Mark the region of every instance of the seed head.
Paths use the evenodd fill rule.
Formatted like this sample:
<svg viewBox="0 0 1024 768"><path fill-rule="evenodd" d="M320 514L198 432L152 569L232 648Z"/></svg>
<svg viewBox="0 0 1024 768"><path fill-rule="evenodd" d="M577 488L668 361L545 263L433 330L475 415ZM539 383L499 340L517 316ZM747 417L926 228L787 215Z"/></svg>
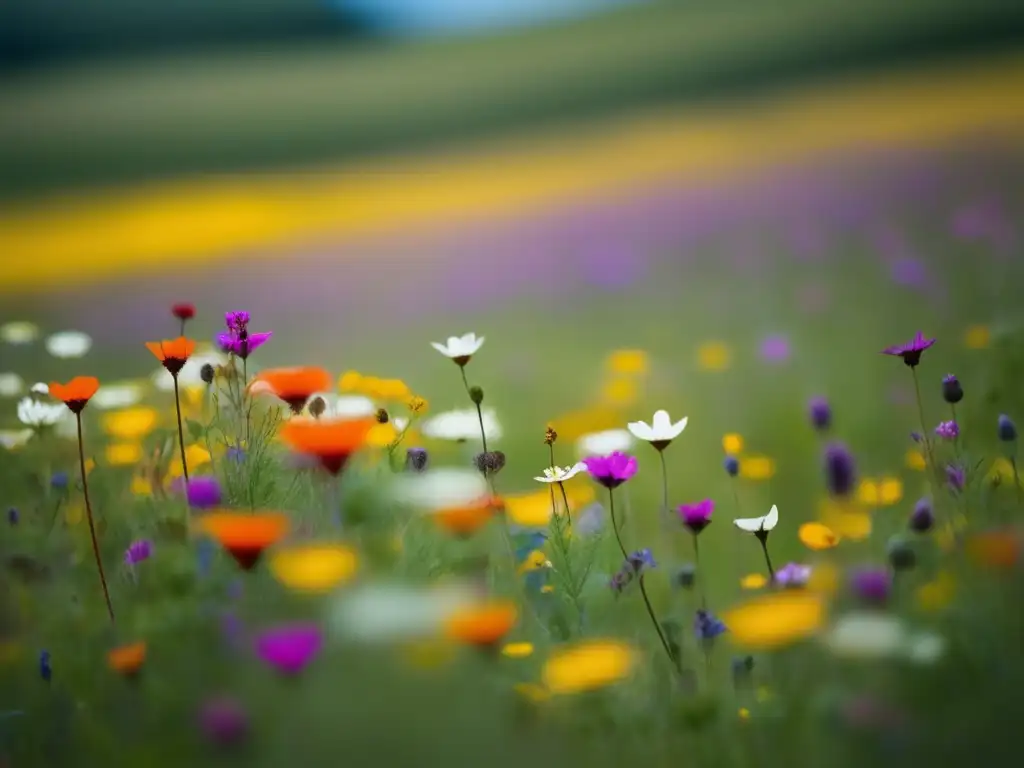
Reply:
<svg viewBox="0 0 1024 768"><path fill-rule="evenodd" d="M544 443L547 445L553 445L557 441L558 435L554 429L552 425L547 425L545 432Z"/></svg>
<svg viewBox="0 0 1024 768"><path fill-rule="evenodd" d="M481 387L474 385L469 388L469 394L470 398L475 405L481 405L484 399L484 393Z"/></svg>
<svg viewBox="0 0 1024 768"><path fill-rule="evenodd" d="M376 412L375 416L377 423L382 424L387 424L389 421L389 415L386 409L380 407Z"/></svg>
<svg viewBox="0 0 1024 768"><path fill-rule="evenodd" d="M200 370L201 379L207 384L212 384L216 374L216 371L213 365L209 363L205 363Z"/></svg>
<svg viewBox="0 0 1024 768"><path fill-rule="evenodd" d="M501 451L488 451L477 454L474 458L474 464L479 472L485 475L495 475L505 466L506 458L505 454Z"/></svg>
<svg viewBox="0 0 1024 768"><path fill-rule="evenodd" d="M954 404L958 403L963 399L964 393L961 385L955 374L949 374L942 380L942 390L943 398L947 403Z"/></svg>
<svg viewBox="0 0 1024 768"><path fill-rule="evenodd" d="M326 402L322 397L318 396L313 398L308 405L308 409L310 414L314 419L318 419L322 416L326 409Z"/></svg>

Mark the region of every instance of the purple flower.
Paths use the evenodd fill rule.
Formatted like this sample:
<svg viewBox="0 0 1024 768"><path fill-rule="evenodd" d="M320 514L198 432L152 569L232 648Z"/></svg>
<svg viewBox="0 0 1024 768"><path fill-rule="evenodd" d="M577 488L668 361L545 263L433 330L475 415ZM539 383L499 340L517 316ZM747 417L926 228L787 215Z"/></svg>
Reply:
<svg viewBox="0 0 1024 768"><path fill-rule="evenodd" d="M322 645L322 634L320 628L314 624L303 623L282 626L264 631L256 639L256 652L267 664L286 675L295 675L302 671L318 653Z"/></svg>
<svg viewBox="0 0 1024 768"><path fill-rule="evenodd" d="M124 556L124 560L127 565L133 566L151 557L152 553L152 542L145 539L141 539L130 544L126 550Z"/></svg>
<svg viewBox="0 0 1024 768"><path fill-rule="evenodd" d="M919 330L910 342L885 348L882 352L884 354L901 357L906 365L913 368L919 364L922 352L934 345L936 339L926 339Z"/></svg>
<svg viewBox="0 0 1024 768"><path fill-rule="evenodd" d="M728 631L726 625L707 610L697 609L694 622L694 632L698 640L709 642Z"/></svg>
<svg viewBox="0 0 1024 768"><path fill-rule="evenodd" d="M678 507L678 513L684 525L695 535L699 534L702 530L710 524L712 515L714 510L714 502L710 499L706 499L692 504L683 504Z"/></svg>
<svg viewBox="0 0 1024 768"><path fill-rule="evenodd" d="M221 486L216 478L212 476L197 476L190 479L186 486L186 497L190 506L199 509L208 509L220 505L222 500Z"/></svg>
<svg viewBox="0 0 1024 768"><path fill-rule="evenodd" d="M765 338L762 342L760 348L760 355L764 361L774 363L778 363L786 361L790 356L790 344L786 337L779 335L775 335Z"/></svg>
<svg viewBox="0 0 1024 768"><path fill-rule="evenodd" d="M657 567L650 548L646 548L634 552L630 554L626 562L626 566L628 566L635 575L642 575L645 571Z"/></svg>
<svg viewBox="0 0 1024 768"><path fill-rule="evenodd" d="M774 580L777 585L783 587L801 587L805 585L811 576L812 568L808 566L790 562L775 572Z"/></svg>
<svg viewBox="0 0 1024 768"><path fill-rule="evenodd" d="M866 602L876 604L884 604L888 598L891 588L891 577L888 571L880 568L865 568L854 571L849 582L852 589L856 595Z"/></svg>
<svg viewBox="0 0 1024 768"><path fill-rule="evenodd" d="M583 462L592 478L599 483L607 488L612 489L632 478L637 472L637 459L619 451L616 451L606 456L593 456L584 458Z"/></svg>
<svg viewBox="0 0 1024 768"><path fill-rule="evenodd" d="M236 463L242 463L245 459L245 451L241 446L233 445L226 450L226 458Z"/></svg>
<svg viewBox="0 0 1024 768"><path fill-rule="evenodd" d="M249 312L241 311L225 313L225 322L228 329L227 333L219 333L216 338L216 342L222 351L232 354L244 360L253 352L271 338L272 332L249 333L248 328L250 317Z"/></svg>
<svg viewBox="0 0 1024 768"><path fill-rule="evenodd" d="M609 582L609 588L617 594L620 594L633 579L633 573L629 570L620 570L612 576Z"/></svg>
<svg viewBox="0 0 1024 768"><path fill-rule="evenodd" d="M937 436L945 440L955 440L959 435L959 428L957 423L952 420L940 422L934 431Z"/></svg>
<svg viewBox="0 0 1024 768"><path fill-rule="evenodd" d="M947 485L954 493L958 493L964 490L966 483L966 471L962 466L954 464L948 464L945 469Z"/></svg>
<svg viewBox="0 0 1024 768"><path fill-rule="evenodd" d="M856 478L856 472L855 463L852 455L842 443L833 443L826 448L825 455L825 471L827 487L834 496L846 496L851 492Z"/></svg>
<svg viewBox="0 0 1024 768"><path fill-rule="evenodd" d="M831 426L832 414L830 406L827 400L822 397L813 397L809 404L809 414L810 420L815 429L822 431L826 430Z"/></svg>
<svg viewBox="0 0 1024 768"><path fill-rule="evenodd" d="M225 313L225 322L229 332L238 332L246 330L250 319L250 314L246 311L233 311Z"/></svg>
<svg viewBox="0 0 1024 768"><path fill-rule="evenodd" d="M924 436L920 432L916 431L910 431L910 437L914 443L920 443L924 440Z"/></svg>
<svg viewBox="0 0 1024 768"><path fill-rule="evenodd" d="M210 741L225 746L239 742L244 738L248 730L248 719L245 711L241 704L232 698L224 697L217 697L207 700L201 707L199 713L199 726L203 733Z"/></svg>

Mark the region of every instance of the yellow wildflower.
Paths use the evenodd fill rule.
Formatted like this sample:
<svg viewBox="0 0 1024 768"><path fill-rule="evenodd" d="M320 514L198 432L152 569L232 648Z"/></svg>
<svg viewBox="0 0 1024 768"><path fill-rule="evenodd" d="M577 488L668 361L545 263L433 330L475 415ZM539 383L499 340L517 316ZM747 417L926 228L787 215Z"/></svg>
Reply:
<svg viewBox="0 0 1024 768"><path fill-rule="evenodd" d="M970 349L978 350L987 348L991 340L991 333L989 328L984 325L976 324L967 328L964 335L964 344Z"/></svg>
<svg viewBox="0 0 1024 768"><path fill-rule="evenodd" d="M752 480L767 480L774 476L775 472L775 461L768 457L757 455L749 455L741 458L740 463L740 473L742 477Z"/></svg>
<svg viewBox="0 0 1024 768"><path fill-rule="evenodd" d="M734 433L730 433L723 436L722 441L723 451L728 455L738 456L743 451L744 445L744 441L741 435Z"/></svg>
<svg viewBox="0 0 1024 768"><path fill-rule="evenodd" d="M532 643L526 642L518 642L514 643L509 643L503 646L502 651L503 655L510 658L523 658L531 655L534 651L534 647Z"/></svg>
<svg viewBox="0 0 1024 768"><path fill-rule="evenodd" d="M606 640L591 640L564 647L552 653L543 667L542 677L547 690L556 695L574 694L607 686L628 676L638 660L632 647L618 641Z"/></svg>
<svg viewBox="0 0 1024 768"><path fill-rule="evenodd" d="M783 646L808 637L820 628L825 618L825 602L816 592L788 590L757 598L725 612L721 618L729 628L731 636L737 645L759 649L769 649Z"/></svg>
<svg viewBox="0 0 1024 768"><path fill-rule="evenodd" d="M142 458L143 454L142 447L136 443L115 443L107 446L105 450L105 456L107 463L113 466L124 466L138 463Z"/></svg>
<svg viewBox="0 0 1024 768"><path fill-rule="evenodd" d="M647 353L642 350L624 350L615 351L609 354L605 362L607 369L614 374L638 376L647 375L649 368L649 361Z"/></svg>
<svg viewBox="0 0 1024 768"><path fill-rule="evenodd" d="M715 372L726 370L729 366L731 362L731 351L728 346L721 342L709 342L698 348L697 358L698 366L701 370Z"/></svg>
<svg viewBox="0 0 1024 768"><path fill-rule="evenodd" d="M275 578L285 586L296 591L317 593L328 591L350 580L358 568L358 559L355 551L345 545L313 544L286 548L274 552L269 563L270 569Z"/></svg>
<svg viewBox="0 0 1024 768"><path fill-rule="evenodd" d="M801 525L798 531L798 536L800 540L804 545L813 550L819 550L830 549L838 545L840 538L832 529L820 523L812 522Z"/></svg>
<svg viewBox="0 0 1024 768"><path fill-rule="evenodd" d="M918 471L923 471L926 467L926 461L922 452L915 449L909 449L905 456L905 465L909 468Z"/></svg>
<svg viewBox="0 0 1024 768"><path fill-rule="evenodd" d="M764 575L757 573L752 573L743 577L740 582L741 588L749 590L755 590L764 587L767 583L767 579Z"/></svg>
<svg viewBox="0 0 1024 768"><path fill-rule="evenodd" d="M636 383L630 379L620 378L615 378L605 382L602 387L601 396L601 400L609 405L619 407L629 406L635 403L638 397L638 389Z"/></svg>
<svg viewBox="0 0 1024 768"><path fill-rule="evenodd" d="M158 412L153 408L141 406L122 410L103 413L102 424L105 432L113 437L127 441L139 440L147 435L158 425Z"/></svg>

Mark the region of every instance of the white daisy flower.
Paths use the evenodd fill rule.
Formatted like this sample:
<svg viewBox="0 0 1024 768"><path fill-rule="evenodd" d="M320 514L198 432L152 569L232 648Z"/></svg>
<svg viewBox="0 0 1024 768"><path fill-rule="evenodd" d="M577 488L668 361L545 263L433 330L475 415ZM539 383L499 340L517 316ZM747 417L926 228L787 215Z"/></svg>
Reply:
<svg viewBox="0 0 1024 768"><path fill-rule="evenodd" d="M34 342L40 334L40 330L35 324L25 321L14 321L0 326L0 337L6 342L13 345L25 345Z"/></svg>
<svg viewBox="0 0 1024 768"><path fill-rule="evenodd" d="M5 397L13 397L21 393L24 388L24 381L18 374L11 372L0 373L0 396Z"/></svg>
<svg viewBox="0 0 1024 768"><path fill-rule="evenodd" d="M64 359L79 358L88 353L92 346L92 337L80 331L62 331L48 337L45 342L46 349L52 356Z"/></svg>
<svg viewBox="0 0 1024 768"><path fill-rule="evenodd" d="M396 478L393 488L394 497L399 502L425 509L442 509L470 504L489 496L489 487L485 478L478 472L469 469L439 468L420 473L403 475Z"/></svg>
<svg viewBox="0 0 1024 768"><path fill-rule="evenodd" d="M477 591L469 586L453 584L427 589L385 584L370 584L344 593L332 607L330 624L334 632L348 640L372 643L391 640L404 640L433 636L441 630L445 621L454 613L480 601Z"/></svg>
<svg viewBox="0 0 1024 768"><path fill-rule="evenodd" d="M101 385L90 401L90 405L99 409L105 410L130 407L137 404L143 399L146 390L139 382L124 382L122 383Z"/></svg>
<svg viewBox="0 0 1024 768"><path fill-rule="evenodd" d="M593 433L586 434L580 437L577 443L577 451L581 457L606 455L616 451L628 451L634 443L633 437L629 431L621 429L612 429Z"/></svg>
<svg viewBox="0 0 1024 768"><path fill-rule="evenodd" d="M839 619L822 639L827 648L835 655L847 658L873 659L889 657L901 654L905 648L907 637L905 626L899 618L889 615L876 612L861 611L847 614Z"/></svg>
<svg viewBox="0 0 1024 768"><path fill-rule="evenodd" d="M735 519L734 524L743 531L754 533L767 532L773 530L778 523L779 517L777 505L773 505L769 512L765 516L754 518Z"/></svg>
<svg viewBox="0 0 1024 768"><path fill-rule="evenodd" d="M35 395L44 396L49 395L49 387L47 383L41 382L37 382L31 387L30 392Z"/></svg>
<svg viewBox="0 0 1024 768"><path fill-rule="evenodd" d="M471 332L460 337L450 336L445 344L431 342L432 346L442 354L451 359L459 365L464 366L481 347L485 341L485 337L478 337Z"/></svg>
<svg viewBox="0 0 1024 768"><path fill-rule="evenodd" d="M667 411L660 410L654 413L651 424L641 421L627 423L627 427L630 433L638 439L649 443L659 451L665 448L684 431L688 422L688 417L683 418L677 422L673 423Z"/></svg>
<svg viewBox="0 0 1024 768"><path fill-rule="evenodd" d="M51 426L56 424L71 413L64 404L57 404L40 402L31 397L26 397L19 401L17 409L18 420L30 427Z"/></svg>
<svg viewBox="0 0 1024 768"><path fill-rule="evenodd" d="M459 442L480 439L481 435L480 419L475 409L445 411L425 420L422 425L423 434L431 438ZM484 433L488 442L498 440L503 434L494 409L482 409Z"/></svg>
<svg viewBox="0 0 1024 768"><path fill-rule="evenodd" d="M9 450L13 450L22 446L33 436L34 432L32 429L23 429L21 430L0 430L0 446Z"/></svg>
<svg viewBox="0 0 1024 768"><path fill-rule="evenodd" d="M564 467L554 466L543 470L543 476L533 477L536 481L548 484L567 481L586 469L586 465L580 462L573 465Z"/></svg>

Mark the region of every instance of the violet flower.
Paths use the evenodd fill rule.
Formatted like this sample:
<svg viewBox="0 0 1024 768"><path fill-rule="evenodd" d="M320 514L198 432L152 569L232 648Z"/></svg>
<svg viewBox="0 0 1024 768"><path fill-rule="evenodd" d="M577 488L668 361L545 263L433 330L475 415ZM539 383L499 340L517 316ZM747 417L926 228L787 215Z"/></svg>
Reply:
<svg viewBox="0 0 1024 768"><path fill-rule="evenodd" d="M714 508L714 501L710 499L706 499L692 504L683 504L678 507L678 513L683 524L695 535L697 535L710 524Z"/></svg>
<svg viewBox="0 0 1024 768"><path fill-rule="evenodd" d="M216 342L223 352L232 354L244 360L253 352L269 340L272 336L272 332L265 332L249 333L248 328L250 317L247 311L227 312L224 318L228 329L228 333L219 333L216 338Z"/></svg>
<svg viewBox="0 0 1024 768"><path fill-rule="evenodd" d="M959 428L957 422L952 420L939 422L934 431L937 436L945 440L955 440L959 435Z"/></svg>
<svg viewBox="0 0 1024 768"><path fill-rule="evenodd" d="M959 493L963 491L966 485L966 471L962 466L955 464L948 464L945 469L947 485L953 493Z"/></svg>
<svg viewBox="0 0 1024 768"><path fill-rule="evenodd" d="M726 626L723 622L708 611L703 609L697 609L694 622L694 631L698 640L707 643L728 631Z"/></svg>
<svg viewBox="0 0 1024 768"><path fill-rule="evenodd" d="M842 443L833 443L826 448L824 459L826 482L830 492L835 496L846 496L850 494L855 483L856 477L855 463L852 455Z"/></svg>
<svg viewBox="0 0 1024 768"><path fill-rule="evenodd" d="M133 566L151 557L153 548L151 540L141 539L130 544L124 554L124 560L127 565Z"/></svg>
<svg viewBox="0 0 1024 768"><path fill-rule="evenodd" d="M584 458L583 462L592 478L608 489L614 489L634 476L637 471L637 459L619 451L615 451L605 456L593 456Z"/></svg>
<svg viewBox="0 0 1024 768"><path fill-rule="evenodd" d="M653 552L648 548L632 552L627 559L626 565L633 570L631 571L638 576L642 575L648 570L656 567L656 563L653 557Z"/></svg>
<svg viewBox="0 0 1024 768"><path fill-rule="evenodd" d="M804 587L810 578L812 571L810 566L790 562L775 572L774 577L775 584L781 587Z"/></svg>
<svg viewBox="0 0 1024 768"><path fill-rule="evenodd" d="M321 649L323 638L320 628L314 624L303 623L281 626L264 631L256 639L256 651L263 661L283 674L291 676L298 674L308 665Z"/></svg>
<svg viewBox="0 0 1024 768"><path fill-rule="evenodd" d="M884 604L887 600L891 591L892 580L888 570L877 568L865 568L854 571L849 582L852 589L856 595L866 602L876 604Z"/></svg>
<svg viewBox="0 0 1024 768"><path fill-rule="evenodd" d="M186 484L186 496L190 507L201 509L208 509L220 505L222 500L222 491L218 480L212 476L194 476Z"/></svg>
<svg viewBox="0 0 1024 768"><path fill-rule="evenodd" d="M832 419L832 414L830 406L827 400L822 397L814 397L810 402L808 408L810 420L814 428L821 432L829 429Z"/></svg>
<svg viewBox="0 0 1024 768"><path fill-rule="evenodd" d="M915 367L919 364L922 353L935 344L936 339L926 339L919 330L911 341L901 344L888 347L881 351L883 354L901 357L906 365L911 368Z"/></svg>
<svg viewBox="0 0 1024 768"><path fill-rule="evenodd" d="M206 737L214 743L225 746L237 743L246 736L248 729L248 720L245 710L239 702L231 698L225 697L216 697L208 700L203 704L199 712L199 726Z"/></svg>

